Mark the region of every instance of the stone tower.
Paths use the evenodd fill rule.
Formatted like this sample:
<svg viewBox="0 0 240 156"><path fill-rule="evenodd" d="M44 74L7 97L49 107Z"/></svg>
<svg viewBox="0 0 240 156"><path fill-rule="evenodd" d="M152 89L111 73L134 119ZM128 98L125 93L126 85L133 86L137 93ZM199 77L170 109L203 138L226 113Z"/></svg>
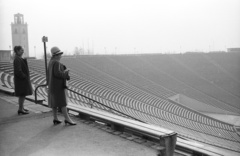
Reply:
<svg viewBox="0 0 240 156"><path fill-rule="evenodd" d="M18 13L19 14L14 14L14 23L11 24L12 32L12 46L13 48L18 45L20 45L24 48L24 52L23 57L29 57L29 53L28 36L28 30L27 23L24 23L24 18L22 14Z"/></svg>

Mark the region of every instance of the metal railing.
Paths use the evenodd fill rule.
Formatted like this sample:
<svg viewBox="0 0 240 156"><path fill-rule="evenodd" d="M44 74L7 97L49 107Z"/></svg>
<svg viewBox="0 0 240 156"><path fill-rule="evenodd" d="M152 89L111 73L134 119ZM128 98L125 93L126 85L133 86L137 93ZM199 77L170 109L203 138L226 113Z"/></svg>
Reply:
<svg viewBox="0 0 240 156"><path fill-rule="evenodd" d="M42 84L44 85L38 85L35 89L34 93L35 97L35 103L37 103L37 91L39 87L47 87L49 85L46 84Z"/></svg>
<svg viewBox="0 0 240 156"><path fill-rule="evenodd" d="M84 97L84 98L89 100L89 103L86 104L91 105L91 108L93 108L93 103L96 103L100 105L105 107L106 108L110 109L112 113L112 111L113 111L118 113L124 116L135 120L141 122L146 123L136 118L124 113L113 108L101 103L86 96L75 91L68 88L66 88L67 90L76 94L82 97ZM44 85L40 85L36 87L35 92L35 103L37 103L37 89L40 87L45 87L48 85L46 84L42 84Z"/></svg>

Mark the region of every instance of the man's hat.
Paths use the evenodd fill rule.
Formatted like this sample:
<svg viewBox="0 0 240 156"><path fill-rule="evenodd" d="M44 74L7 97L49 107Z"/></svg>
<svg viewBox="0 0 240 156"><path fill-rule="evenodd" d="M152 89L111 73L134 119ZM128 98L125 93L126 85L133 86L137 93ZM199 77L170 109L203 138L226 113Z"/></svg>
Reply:
<svg viewBox="0 0 240 156"><path fill-rule="evenodd" d="M51 51L52 56L60 55L64 53L57 47L53 47L52 46Z"/></svg>

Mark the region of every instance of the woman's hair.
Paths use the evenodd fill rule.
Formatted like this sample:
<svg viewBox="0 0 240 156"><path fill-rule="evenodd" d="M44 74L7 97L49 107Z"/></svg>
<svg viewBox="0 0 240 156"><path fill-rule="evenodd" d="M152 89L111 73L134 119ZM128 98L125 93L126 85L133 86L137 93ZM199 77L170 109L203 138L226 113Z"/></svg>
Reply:
<svg viewBox="0 0 240 156"><path fill-rule="evenodd" d="M15 46L14 49L15 54L16 52L22 49L22 46Z"/></svg>

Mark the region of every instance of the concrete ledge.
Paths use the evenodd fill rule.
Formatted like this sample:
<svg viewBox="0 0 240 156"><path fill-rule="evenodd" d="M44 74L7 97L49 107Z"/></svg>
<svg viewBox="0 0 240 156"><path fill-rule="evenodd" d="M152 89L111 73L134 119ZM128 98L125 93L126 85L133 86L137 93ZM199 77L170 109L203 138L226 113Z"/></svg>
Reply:
<svg viewBox="0 0 240 156"><path fill-rule="evenodd" d="M0 87L0 91L10 95L14 95L15 92L14 89L1 86ZM32 95L28 96L26 96L26 99L30 101L35 102L35 97ZM44 103L42 102L46 100L38 96L37 101L37 103L42 104L40 103Z"/></svg>
<svg viewBox="0 0 240 156"><path fill-rule="evenodd" d="M30 101L35 102L35 96L31 95L30 96L26 96L26 100L27 99ZM38 96L37 95L37 99L36 103L40 104L44 103L42 102L46 100L42 98L41 98Z"/></svg>
<svg viewBox="0 0 240 156"><path fill-rule="evenodd" d="M14 89L5 87L0 85L0 91L6 93L10 95L14 95L15 92Z"/></svg>

